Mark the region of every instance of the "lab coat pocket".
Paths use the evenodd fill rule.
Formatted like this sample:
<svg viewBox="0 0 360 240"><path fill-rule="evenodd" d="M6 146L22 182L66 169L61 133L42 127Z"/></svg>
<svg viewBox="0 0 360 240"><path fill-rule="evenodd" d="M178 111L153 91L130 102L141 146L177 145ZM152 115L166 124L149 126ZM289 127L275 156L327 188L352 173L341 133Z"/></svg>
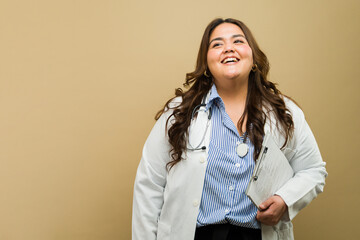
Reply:
<svg viewBox="0 0 360 240"><path fill-rule="evenodd" d="M157 236L157 240L170 240L170 231L171 229L169 225L163 222L159 221L158 223Z"/></svg>
<svg viewBox="0 0 360 240"><path fill-rule="evenodd" d="M275 230L277 234L277 239L280 240L292 240L294 239L293 232L293 226L291 222L281 222L275 227L274 225Z"/></svg>

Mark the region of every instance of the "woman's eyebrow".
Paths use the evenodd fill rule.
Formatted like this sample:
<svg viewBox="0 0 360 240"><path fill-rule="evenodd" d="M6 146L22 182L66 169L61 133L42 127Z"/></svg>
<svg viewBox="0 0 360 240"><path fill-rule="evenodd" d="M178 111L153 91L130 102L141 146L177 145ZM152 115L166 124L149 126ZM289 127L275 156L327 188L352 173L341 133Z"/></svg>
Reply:
<svg viewBox="0 0 360 240"><path fill-rule="evenodd" d="M245 38L245 36L241 34L235 34L237 35L233 35L232 38L241 37Z"/></svg>
<svg viewBox="0 0 360 240"><path fill-rule="evenodd" d="M221 37L218 37L213 39L208 43L210 44L214 41L218 40L222 40L225 38ZM233 35L232 38L241 37L245 38L245 36L241 34L235 34L237 35Z"/></svg>

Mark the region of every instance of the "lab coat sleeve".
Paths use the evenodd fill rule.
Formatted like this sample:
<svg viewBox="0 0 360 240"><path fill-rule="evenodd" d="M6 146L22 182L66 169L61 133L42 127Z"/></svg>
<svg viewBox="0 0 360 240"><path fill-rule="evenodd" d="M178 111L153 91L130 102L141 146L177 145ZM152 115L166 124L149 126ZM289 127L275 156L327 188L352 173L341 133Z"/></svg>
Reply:
<svg viewBox="0 0 360 240"><path fill-rule="evenodd" d="M291 109L294 123L294 134L289 145L295 152L294 156L289 161L294 171L294 176L282 187L274 194L281 196L287 205L288 207L288 216L284 216L288 220L292 220L297 215L299 211L310 203L317 195L323 191L325 180L327 173L325 167L325 162L323 162L318 146L311 130L305 119L304 115L301 109L296 106L293 102L289 103Z"/></svg>
<svg viewBox="0 0 360 240"><path fill-rule="evenodd" d="M167 118L170 114L167 112L160 117L156 123L146 141L144 146L140 163L138 167L134 187L132 223L132 240L155 240L157 237L158 220L163 204L163 195L166 182L166 178L167 174L166 165L170 158L169 152L170 148L165 127Z"/></svg>

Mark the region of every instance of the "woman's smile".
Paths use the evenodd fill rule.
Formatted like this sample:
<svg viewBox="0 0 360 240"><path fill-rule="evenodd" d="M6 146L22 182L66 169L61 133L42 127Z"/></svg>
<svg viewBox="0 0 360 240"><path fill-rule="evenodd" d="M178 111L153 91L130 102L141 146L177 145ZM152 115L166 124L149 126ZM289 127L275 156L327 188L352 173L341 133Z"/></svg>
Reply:
<svg viewBox="0 0 360 240"><path fill-rule="evenodd" d="M237 25L229 23L223 23L215 28L210 37L210 41L207 56L207 65L214 79L215 83L228 79L236 79L240 81L247 81L253 62L252 51L248 43L242 30Z"/></svg>

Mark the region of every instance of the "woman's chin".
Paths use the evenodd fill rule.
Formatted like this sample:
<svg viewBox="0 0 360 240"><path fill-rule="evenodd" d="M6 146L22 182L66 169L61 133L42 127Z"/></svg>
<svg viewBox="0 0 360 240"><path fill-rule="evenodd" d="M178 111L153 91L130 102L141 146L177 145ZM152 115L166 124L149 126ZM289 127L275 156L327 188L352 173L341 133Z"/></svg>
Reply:
<svg viewBox="0 0 360 240"><path fill-rule="evenodd" d="M234 80L238 80L240 81L244 79L248 79L248 75L245 75L238 72L229 72L231 73L227 73L221 76L219 79L229 80L233 81Z"/></svg>

